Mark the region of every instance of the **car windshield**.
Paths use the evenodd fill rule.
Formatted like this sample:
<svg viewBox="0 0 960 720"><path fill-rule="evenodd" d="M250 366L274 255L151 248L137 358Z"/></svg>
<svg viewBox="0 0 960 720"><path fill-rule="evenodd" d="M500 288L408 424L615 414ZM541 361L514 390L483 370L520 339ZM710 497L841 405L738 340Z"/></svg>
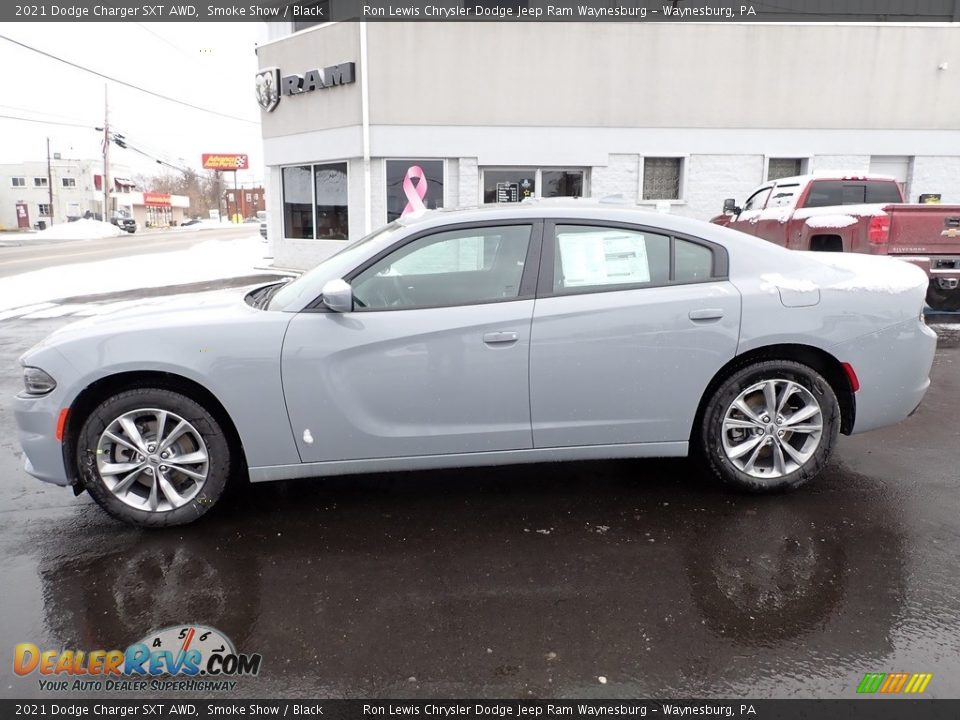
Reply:
<svg viewBox="0 0 960 720"><path fill-rule="evenodd" d="M289 306L303 304L314 299L320 295L323 285L330 280L340 278L354 266L356 262L362 258L375 241L386 240L404 227L395 221L368 235L349 244L338 252L327 258L292 282L284 286L272 297L268 309L273 310L284 309Z"/></svg>

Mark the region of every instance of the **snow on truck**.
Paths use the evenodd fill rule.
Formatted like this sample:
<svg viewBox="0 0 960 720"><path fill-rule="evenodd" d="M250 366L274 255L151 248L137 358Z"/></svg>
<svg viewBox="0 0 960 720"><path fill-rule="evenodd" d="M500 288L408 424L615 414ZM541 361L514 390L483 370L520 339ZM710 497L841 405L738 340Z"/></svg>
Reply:
<svg viewBox="0 0 960 720"><path fill-rule="evenodd" d="M731 198L724 202L723 213L710 221L750 234L791 249L836 252L852 252L891 256L918 266L930 279L926 302L936 310L960 310L960 205L906 204L899 184L891 177L874 175L856 176L817 176L784 177L756 188L740 208Z"/></svg>

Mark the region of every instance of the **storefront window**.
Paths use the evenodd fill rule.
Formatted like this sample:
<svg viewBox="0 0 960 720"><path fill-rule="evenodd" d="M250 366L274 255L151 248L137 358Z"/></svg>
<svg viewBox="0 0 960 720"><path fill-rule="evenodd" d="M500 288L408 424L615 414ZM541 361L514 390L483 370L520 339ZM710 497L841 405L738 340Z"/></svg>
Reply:
<svg viewBox="0 0 960 720"><path fill-rule="evenodd" d="M310 176L311 172L309 164L296 167L283 167L283 236L296 239L308 238L313 239L313 191L310 186Z"/></svg>
<svg viewBox="0 0 960 720"><path fill-rule="evenodd" d="M553 170L542 170L541 197L583 197L583 171Z"/></svg>
<svg viewBox="0 0 960 720"><path fill-rule="evenodd" d="M580 197L585 194L584 171L552 168L511 168L509 169L487 169L483 170L484 203L504 203L519 202L530 197Z"/></svg>
<svg viewBox="0 0 960 720"><path fill-rule="evenodd" d="M348 236L348 187L346 162L335 164L314 166L316 201L316 237L322 239L346 240Z"/></svg>
<svg viewBox="0 0 960 720"><path fill-rule="evenodd" d="M444 190L444 162L440 160L387 160L386 165L386 185L387 221L391 222L401 216L418 210L443 208Z"/></svg>
<svg viewBox="0 0 960 720"><path fill-rule="evenodd" d="M535 196L537 171L534 167L505 170L484 170L484 203L514 203L522 201L526 198Z"/></svg>

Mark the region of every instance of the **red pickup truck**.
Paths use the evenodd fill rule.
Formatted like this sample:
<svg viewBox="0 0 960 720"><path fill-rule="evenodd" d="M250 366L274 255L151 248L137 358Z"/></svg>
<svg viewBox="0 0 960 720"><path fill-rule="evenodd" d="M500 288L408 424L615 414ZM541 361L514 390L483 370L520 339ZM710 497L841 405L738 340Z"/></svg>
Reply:
<svg viewBox="0 0 960 720"><path fill-rule="evenodd" d="M714 217L711 221L761 238L790 249L889 255L920 267L931 278L926 300L933 309L960 311L960 205L905 204L900 185L891 177L873 175L861 176L817 176L784 177L756 188L740 208L732 198L725 201L722 215Z"/></svg>

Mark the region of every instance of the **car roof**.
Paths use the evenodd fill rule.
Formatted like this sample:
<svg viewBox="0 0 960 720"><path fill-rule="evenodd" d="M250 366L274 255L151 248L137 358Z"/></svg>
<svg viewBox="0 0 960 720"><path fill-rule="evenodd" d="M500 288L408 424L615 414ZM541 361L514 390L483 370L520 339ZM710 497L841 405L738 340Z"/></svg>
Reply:
<svg viewBox="0 0 960 720"><path fill-rule="evenodd" d="M551 199L528 201L518 203L485 205L477 207L431 210L405 215L397 221L400 225L413 229L419 227L425 229L437 226L459 223L546 219L594 220L611 222L622 222L649 226L675 232L697 235L707 233L716 226L702 220L696 220L667 213L654 212L631 204L592 199L566 198Z"/></svg>

